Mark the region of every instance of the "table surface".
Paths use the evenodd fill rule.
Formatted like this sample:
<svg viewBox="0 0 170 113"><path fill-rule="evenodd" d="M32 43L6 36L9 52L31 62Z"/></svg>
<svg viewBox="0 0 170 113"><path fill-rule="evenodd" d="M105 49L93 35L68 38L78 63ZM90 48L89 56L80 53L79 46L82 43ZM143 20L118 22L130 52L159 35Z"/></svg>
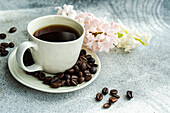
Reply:
<svg viewBox="0 0 170 113"><path fill-rule="evenodd" d="M0 57L0 113L33 113L31 112L39 113L81 113L130 113L166 113L170 112L170 40L169 36L170 30L170 0L104 0L63 0L0 0L0 32L6 32L8 37L4 40L0 40L0 42L6 41L7 42L14 42L17 47L22 42L28 40L28 37L26 29L28 23L35 18L46 15L57 14L53 7L57 6L61 6L64 4L73 4L75 8L80 11L84 11L93 13L99 17L109 17L107 18L117 20L118 18L124 22L128 26L136 28L142 31L149 31L153 34L153 38L147 47L139 46L130 53L126 53L119 49L112 49L109 53L101 52L102 53L97 52L102 64L101 72L96 80L88 86L80 90L73 92L61 94L53 94L41 92L27 87L16 81L11 75L8 68L7 63L8 56L4 57ZM113 88L118 90L121 97L118 101L108 109L103 109L102 105L108 101L109 95L104 96L104 99L100 102L95 102L95 96L97 92L101 92L103 87ZM125 99L126 90L132 90L134 93L134 98L130 100ZM7 32L12 25L18 28L17 32L9 35ZM8 50L12 52L13 48Z"/></svg>

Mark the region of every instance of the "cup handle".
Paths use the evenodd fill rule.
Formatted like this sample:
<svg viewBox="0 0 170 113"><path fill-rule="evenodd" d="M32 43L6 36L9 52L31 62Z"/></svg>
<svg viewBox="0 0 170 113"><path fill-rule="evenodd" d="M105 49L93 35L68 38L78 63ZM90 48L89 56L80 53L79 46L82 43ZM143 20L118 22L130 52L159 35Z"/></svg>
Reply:
<svg viewBox="0 0 170 113"><path fill-rule="evenodd" d="M28 72L31 72L43 70L41 66L37 64L36 63L30 66L28 66L26 67L23 62L23 58L25 51L29 48L33 48L34 50L38 50L38 48L37 44L33 43L35 42L30 41L26 41L26 42L21 43L17 49L16 55L16 59L19 66L24 70Z"/></svg>

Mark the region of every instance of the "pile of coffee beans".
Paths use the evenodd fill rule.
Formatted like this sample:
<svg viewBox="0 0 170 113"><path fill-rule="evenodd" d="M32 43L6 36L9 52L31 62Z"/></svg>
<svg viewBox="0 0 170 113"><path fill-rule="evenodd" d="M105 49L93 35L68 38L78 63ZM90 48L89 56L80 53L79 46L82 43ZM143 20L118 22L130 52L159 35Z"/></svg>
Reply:
<svg viewBox="0 0 170 113"><path fill-rule="evenodd" d="M91 80L92 76L92 74L96 74L98 65L96 64L95 63L95 59L90 55L88 53L88 56L86 52L83 48L80 53L79 57L76 63L73 67L69 69L64 72L60 73L58 73L54 76L53 77L49 76L46 76L43 72L39 71L35 72L25 72L28 74L38 78L40 80L44 82L42 83L49 85L53 88L58 88L64 86L77 86L79 84L84 83L82 82ZM27 66L34 64L34 62L32 58L30 50L27 50L24 54L23 63Z"/></svg>
<svg viewBox="0 0 170 113"><path fill-rule="evenodd" d="M110 89L110 94L111 96L108 101L108 103L106 103L102 106L105 108L109 108L113 103L117 102L117 100L121 97L118 95L118 91L116 89L112 89L111 91ZM97 101L101 101L103 99L103 95L104 95L108 94L109 90L109 89L105 87L102 89L102 93L97 93L96 95L96 99ZM133 97L132 91L127 91L126 95L128 99L134 98Z"/></svg>
<svg viewBox="0 0 170 113"><path fill-rule="evenodd" d="M5 56L8 55L9 51L7 50L5 49L9 47L9 48L13 48L15 46L13 42L8 43L4 42L2 43L0 43L0 52L1 56ZM13 33L18 29L16 27L12 27L11 29L10 27L9 33ZM5 33L0 33L0 39L5 39L7 36Z"/></svg>

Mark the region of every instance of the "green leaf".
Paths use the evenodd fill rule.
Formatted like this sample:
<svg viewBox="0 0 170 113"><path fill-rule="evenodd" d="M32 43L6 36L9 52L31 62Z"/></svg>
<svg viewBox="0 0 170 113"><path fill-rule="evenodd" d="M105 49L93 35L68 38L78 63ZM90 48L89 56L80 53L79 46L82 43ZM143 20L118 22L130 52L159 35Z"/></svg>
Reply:
<svg viewBox="0 0 170 113"><path fill-rule="evenodd" d="M133 38L138 41L145 46L147 45L142 41L142 39L143 38L139 39L135 37Z"/></svg>
<svg viewBox="0 0 170 113"><path fill-rule="evenodd" d="M118 38L120 38L124 35L123 34L118 32L117 35L118 33Z"/></svg>

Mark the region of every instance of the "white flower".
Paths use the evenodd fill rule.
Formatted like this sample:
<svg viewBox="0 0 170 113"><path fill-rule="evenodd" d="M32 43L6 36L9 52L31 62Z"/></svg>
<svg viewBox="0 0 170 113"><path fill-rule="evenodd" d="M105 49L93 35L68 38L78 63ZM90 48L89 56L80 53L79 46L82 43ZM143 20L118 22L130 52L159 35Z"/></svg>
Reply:
<svg viewBox="0 0 170 113"><path fill-rule="evenodd" d="M73 6L72 5L68 5L64 4L63 9L61 7L57 7L54 9L58 9L57 15L61 15L71 17L69 18L75 19L75 18L77 14L75 10L73 10Z"/></svg>

